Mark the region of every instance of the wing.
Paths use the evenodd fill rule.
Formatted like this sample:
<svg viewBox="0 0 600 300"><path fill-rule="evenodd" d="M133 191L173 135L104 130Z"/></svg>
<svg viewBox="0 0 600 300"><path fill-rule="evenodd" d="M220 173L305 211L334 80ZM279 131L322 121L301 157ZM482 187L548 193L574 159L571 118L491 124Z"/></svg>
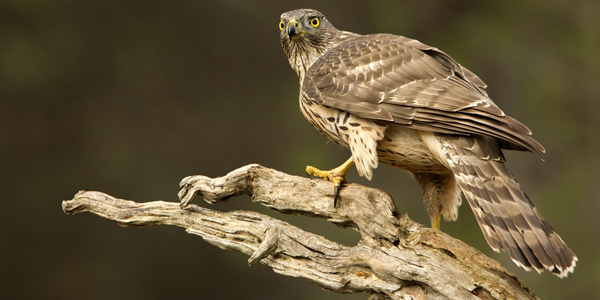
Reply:
<svg viewBox="0 0 600 300"><path fill-rule="evenodd" d="M577 258L571 250L560 237L542 217L523 191L504 163L503 157L497 141L489 137L479 136L460 136L439 134L439 140L449 166L455 175L456 180L463 192L472 209L488 243L494 250L505 249L515 263L527 269L534 267L539 273L544 267L561 277L565 277L568 273L573 271Z"/></svg>
<svg viewBox="0 0 600 300"><path fill-rule="evenodd" d="M386 34L377 34L348 39L328 51L310 67L302 85L302 93L308 98L328 106L352 113L360 117L396 123L416 129L444 133L467 135L475 134L491 136L498 139L501 147L507 149L531 151L539 156L545 151L541 144L530 137L531 132L525 125L506 115L487 95L485 89L486 85L474 74L457 63L450 57L437 49L408 38Z"/></svg>

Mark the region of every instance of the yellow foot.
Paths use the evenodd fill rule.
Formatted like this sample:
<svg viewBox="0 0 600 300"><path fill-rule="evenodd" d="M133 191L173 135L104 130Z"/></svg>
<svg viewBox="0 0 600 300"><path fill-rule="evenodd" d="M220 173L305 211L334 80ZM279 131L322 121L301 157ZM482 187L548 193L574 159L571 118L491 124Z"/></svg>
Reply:
<svg viewBox="0 0 600 300"><path fill-rule="evenodd" d="M352 158L350 158L343 164L338 167L328 171L323 171L314 167L310 166L306 166L306 171L309 176L321 177L332 182L334 187L334 208L337 203L338 194L342 183L346 183L348 182L345 177L346 172L354 165Z"/></svg>

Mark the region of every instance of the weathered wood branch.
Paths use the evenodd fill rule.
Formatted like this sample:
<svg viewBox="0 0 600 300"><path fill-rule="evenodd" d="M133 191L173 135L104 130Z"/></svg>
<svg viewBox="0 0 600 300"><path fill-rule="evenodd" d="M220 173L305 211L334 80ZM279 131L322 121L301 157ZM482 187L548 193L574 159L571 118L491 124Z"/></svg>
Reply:
<svg viewBox="0 0 600 300"><path fill-rule="evenodd" d="M412 221L405 215L399 215L392 199L386 192L351 183L341 190L337 205L333 207L332 187L330 182L293 176L257 165L249 165L233 171L225 176L213 179L203 176L191 176L182 180L180 193L181 203L158 201L142 203L119 199L99 192L80 192L71 200L63 201L63 210L68 214L88 211L126 226L170 225L182 227L188 231L223 249L233 249L249 255L249 265L260 262L271 267L279 274L304 278L328 290L343 293L370 291L373 298L388 299L538 299L521 281L497 263L471 247L437 230L430 229ZM352 247L339 244L276 219L256 212L242 211L220 212L189 204L197 194L210 203L225 201L242 194L250 195L253 200L282 213L299 214L323 218L342 227L348 227L358 231L362 237L358 245Z"/></svg>

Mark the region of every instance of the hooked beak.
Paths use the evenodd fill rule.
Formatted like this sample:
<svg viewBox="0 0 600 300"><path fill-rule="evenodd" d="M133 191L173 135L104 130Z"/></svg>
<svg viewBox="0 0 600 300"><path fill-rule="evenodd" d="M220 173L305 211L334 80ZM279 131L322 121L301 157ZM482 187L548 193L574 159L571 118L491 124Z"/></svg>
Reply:
<svg viewBox="0 0 600 300"><path fill-rule="evenodd" d="M291 39L296 36L297 36L302 32L296 27L298 26L298 22L295 20L290 20L287 25L287 34L289 39Z"/></svg>

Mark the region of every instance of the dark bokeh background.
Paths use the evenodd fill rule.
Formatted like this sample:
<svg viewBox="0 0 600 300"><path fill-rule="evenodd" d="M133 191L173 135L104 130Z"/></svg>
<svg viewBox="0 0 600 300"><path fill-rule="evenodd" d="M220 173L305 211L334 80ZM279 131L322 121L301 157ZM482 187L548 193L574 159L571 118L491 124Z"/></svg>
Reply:
<svg viewBox="0 0 600 300"><path fill-rule="evenodd" d="M573 275L561 280L546 272L540 275L517 268L504 253L496 254L487 246L466 202L461 208L459 222L442 224L442 229L500 261L544 299L589 299L600 294L600 206L599 201L600 129L600 1L592 1L398 1L252 1L145 1L139 0L67 1L3 0L0 4L0 151L2 210L0 238L0 287L3 299L238 299L365 299L367 295L340 295L324 291L301 279L279 276L263 265L248 267L246 255L217 248L175 227L124 228L91 214L64 215L60 204L80 190L99 190L121 198L143 201L159 200L177 201L178 182L187 175L220 176L247 163L257 163L302 176L306 164L330 168L346 160L350 152L328 143L303 118L298 108L298 82L280 47L278 23L280 13L304 6L321 10L337 28L362 33L388 32L408 36L444 50L487 82L490 95L506 112L527 124L547 150L546 163L527 153L507 153L510 167L541 212L579 256L579 263ZM425 224L429 223L416 182L404 173L381 165L370 183L351 172L350 180L390 191L400 211ZM250 202L246 197L210 207L219 210L248 209L270 214L349 246L357 242L358 234L321 221L299 216L281 216Z"/></svg>

